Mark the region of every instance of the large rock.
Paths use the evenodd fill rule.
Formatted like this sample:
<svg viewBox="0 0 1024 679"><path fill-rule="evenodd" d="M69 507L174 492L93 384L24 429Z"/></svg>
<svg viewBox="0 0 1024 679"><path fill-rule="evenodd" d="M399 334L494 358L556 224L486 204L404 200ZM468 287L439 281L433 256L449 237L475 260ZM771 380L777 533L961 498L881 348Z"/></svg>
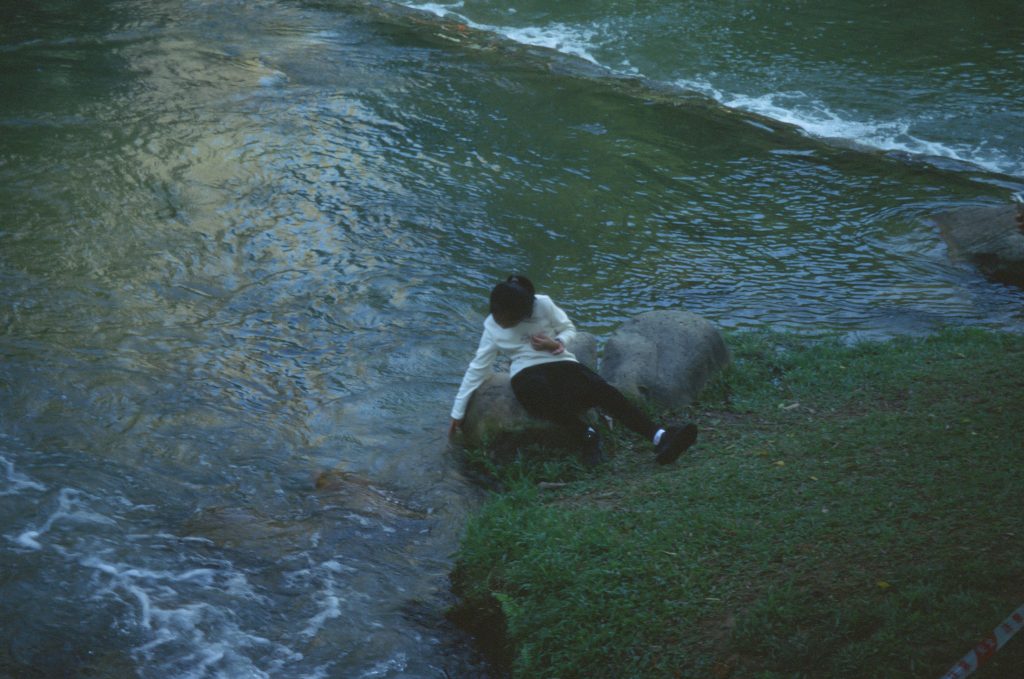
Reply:
<svg viewBox="0 0 1024 679"><path fill-rule="evenodd" d="M676 409L690 404L712 375L728 363L729 353L720 333L709 321L693 313L674 310L646 312L626 322L610 337L604 349L600 373L606 380L628 396L653 402L665 408Z"/></svg>
<svg viewBox="0 0 1024 679"><path fill-rule="evenodd" d="M934 217L953 257L969 261L988 277L1001 282L1024 286L1024 219L1020 207L1013 205L967 207L941 214Z"/></svg>
<svg viewBox="0 0 1024 679"><path fill-rule="evenodd" d="M474 392L469 402L462 427L465 443L476 445L486 442L493 446L510 447L526 443L545 442L556 444L565 443L565 432L561 427L529 416L516 399L510 385L508 372L495 372ZM596 368L597 348L596 337L579 331L567 347L582 364Z"/></svg>

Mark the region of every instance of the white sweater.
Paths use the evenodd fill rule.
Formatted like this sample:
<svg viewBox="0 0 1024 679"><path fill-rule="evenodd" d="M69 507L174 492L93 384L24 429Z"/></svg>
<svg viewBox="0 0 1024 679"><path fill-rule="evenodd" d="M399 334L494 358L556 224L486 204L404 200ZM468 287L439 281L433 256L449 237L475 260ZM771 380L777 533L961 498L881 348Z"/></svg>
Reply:
<svg viewBox="0 0 1024 679"><path fill-rule="evenodd" d="M566 314L548 296L537 294L535 298L532 316L510 328L503 328L489 315L484 322L484 329L475 355L465 373L451 412L451 418L458 420L463 419L471 395L490 374L495 360L500 351L511 356L510 377L526 368L545 363L560 361L578 361L571 352L566 351L556 354L549 351L534 349L531 344L531 337L538 334L544 334L566 346L576 333L575 327Z"/></svg>

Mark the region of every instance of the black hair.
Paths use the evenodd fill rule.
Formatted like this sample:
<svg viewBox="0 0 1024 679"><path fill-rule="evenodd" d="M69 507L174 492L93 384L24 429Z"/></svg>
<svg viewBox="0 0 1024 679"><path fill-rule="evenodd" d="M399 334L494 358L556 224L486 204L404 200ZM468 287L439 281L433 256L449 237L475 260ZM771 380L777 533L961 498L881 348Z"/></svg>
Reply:
<svg viewBox="0 0 1024 679"><path fill-rule="evenodd" d="M519 275L511 275L504 281L496 285L492 290L490 297L490 312L497 320L499 316L512 325L532 316L535 293L535 289L532 283L527 277Z"/></svg>

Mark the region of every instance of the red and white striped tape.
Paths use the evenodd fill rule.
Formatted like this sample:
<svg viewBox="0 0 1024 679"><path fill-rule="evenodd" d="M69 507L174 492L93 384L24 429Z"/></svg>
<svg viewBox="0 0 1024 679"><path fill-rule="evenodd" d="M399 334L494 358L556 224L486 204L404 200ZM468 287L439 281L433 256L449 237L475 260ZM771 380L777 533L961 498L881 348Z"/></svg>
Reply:
<svg viewBox="0 0 1024 679"><path fill-rule="evenodd" d="M1015 611L987 637L980 642L944 675L940 679L965 679L988 661L1007 641L1024 627L1024 604Z"/></svg>

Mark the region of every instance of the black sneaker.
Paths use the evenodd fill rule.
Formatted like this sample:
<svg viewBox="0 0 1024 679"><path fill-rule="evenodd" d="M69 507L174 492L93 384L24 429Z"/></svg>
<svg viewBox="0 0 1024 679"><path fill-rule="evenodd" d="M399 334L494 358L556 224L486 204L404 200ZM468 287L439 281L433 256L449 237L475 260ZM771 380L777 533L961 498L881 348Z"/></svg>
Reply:
<svg viewBox="0 0 1024 679"><path fill-rule="evenodd" d="M595 467L606 461L598 432L592 428L588 428L584 434L583 443L583 447L581 453L581 459L584 465L588 467Z"/></svg>
<svg viewBox="0 0 1024 679"><path fill-rule="evenodd" d="M655 449L656 455L656 463L661 464L669 464L673 462L696 441L698 432L696 424L690 423L682 427L674 427L667 430L662 436L661 440Z"/></svg>

